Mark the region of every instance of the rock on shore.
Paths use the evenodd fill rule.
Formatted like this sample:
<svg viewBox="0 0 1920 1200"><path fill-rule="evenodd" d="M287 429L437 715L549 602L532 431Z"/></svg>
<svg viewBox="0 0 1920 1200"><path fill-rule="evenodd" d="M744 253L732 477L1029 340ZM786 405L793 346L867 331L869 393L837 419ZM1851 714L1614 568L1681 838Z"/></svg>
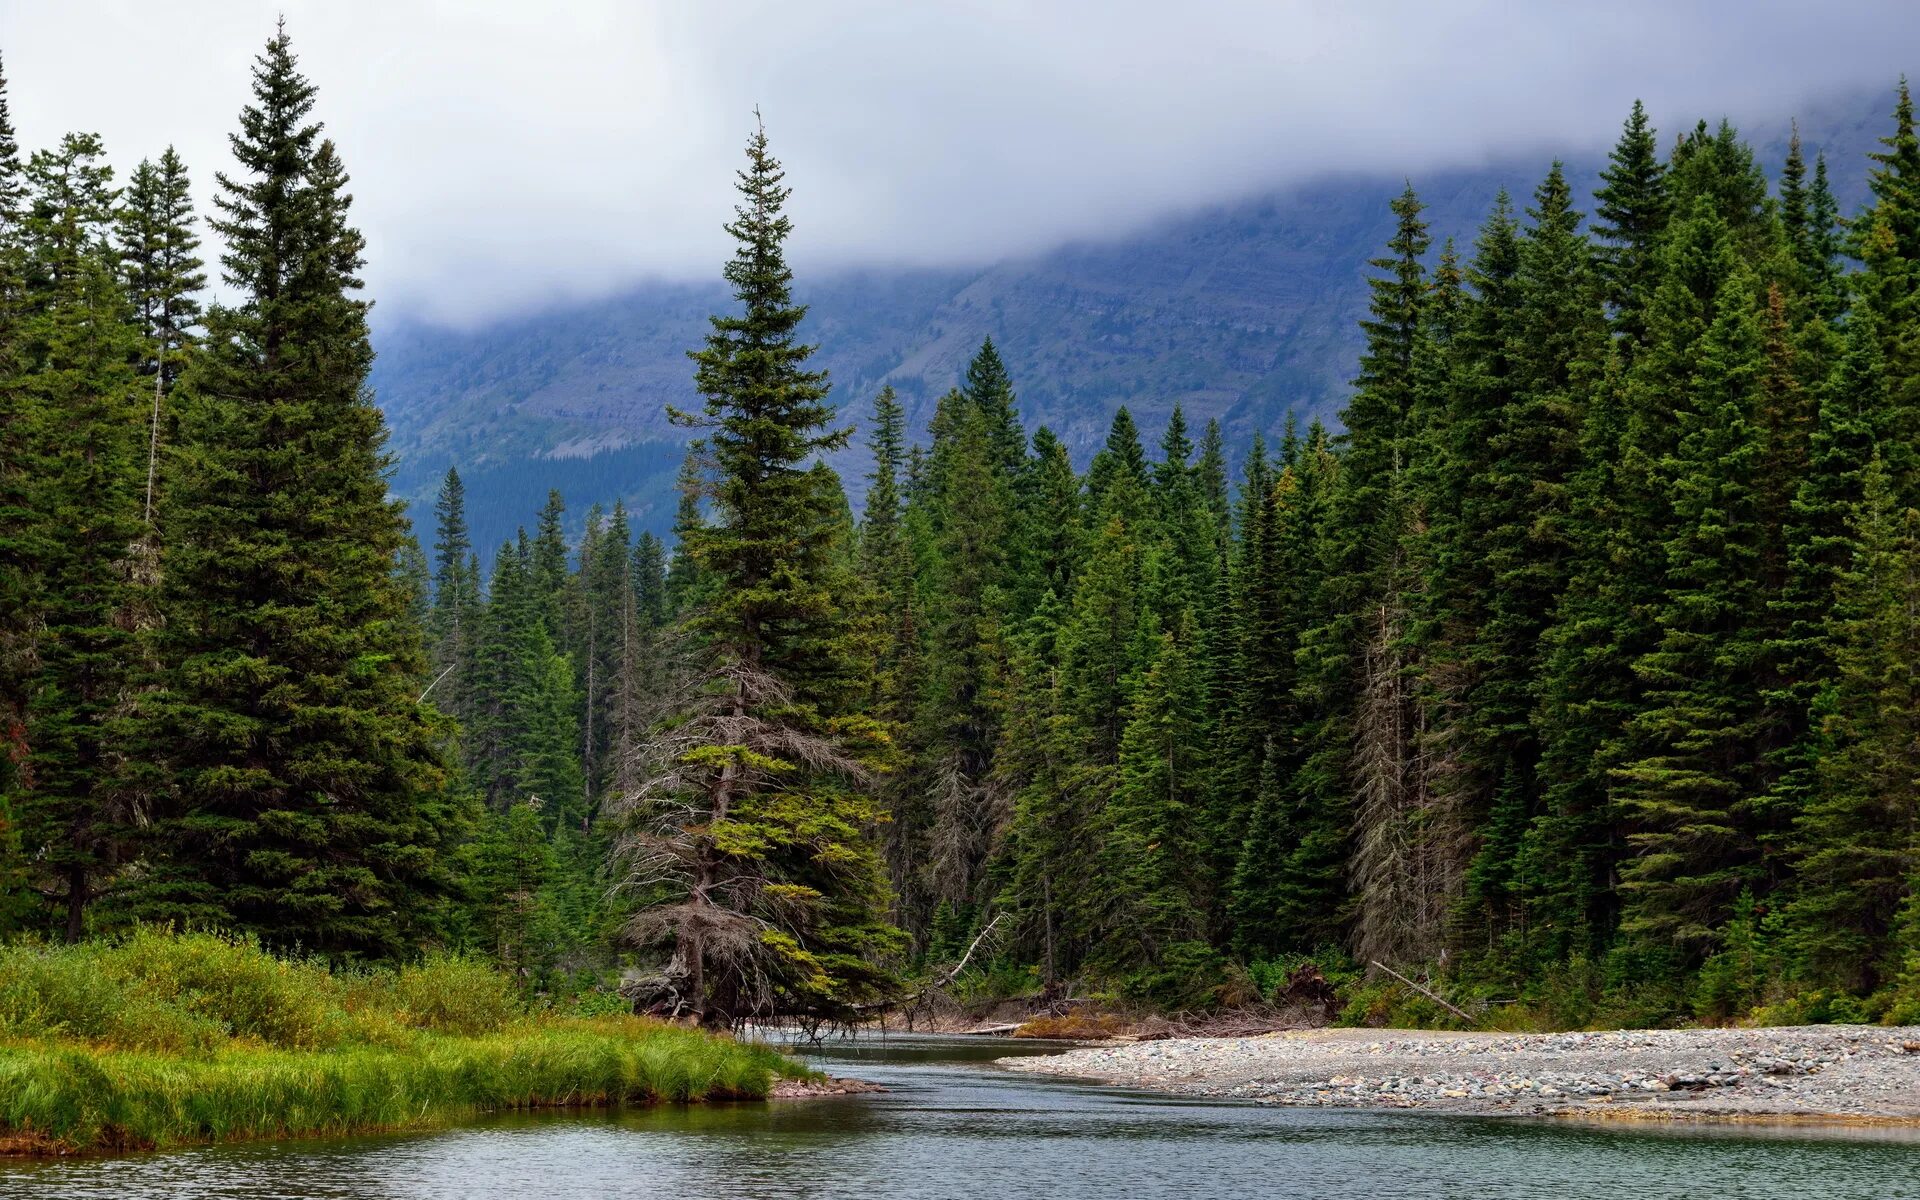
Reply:
<svg viewBox="0 0 1920 1200"><path fill-rule="evenodd" d="M1755 1029L1644 1030L1550 1034L1476 1034L1354 1029L1293 1031L1256 1037L1183 1039L1081 1048L1057 1055L1001 1059L1002 1067L1190 1095L1246 1099L1274 1105L1438 1110L1458 1113L1726 1120L1814 1120L1920 1123L1920 1027L1805 1026Z"/></svg>

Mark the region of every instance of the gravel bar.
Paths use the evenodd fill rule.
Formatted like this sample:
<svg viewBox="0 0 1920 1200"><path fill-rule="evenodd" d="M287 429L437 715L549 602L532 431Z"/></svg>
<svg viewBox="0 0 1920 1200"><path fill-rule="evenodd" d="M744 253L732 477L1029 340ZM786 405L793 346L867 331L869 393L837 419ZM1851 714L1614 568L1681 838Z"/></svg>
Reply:
<svg viewBox="0 0 1920 1200"><path fill-rule="evenodd" d="M1543 1034L1476 1034L1358 1029L1291 1031L1255 1037L1177 1039L1079 1048L1056 1055L999 1059L1008 1070L1044 1073L1191 1096L1245 1099L1272 1105L1370 1109L1420 1109L1468 1114L1725 1121L1792 1121L1920 1125L1920 1027L1802 1026L1749 1029L1640 1030Z"/></svg>

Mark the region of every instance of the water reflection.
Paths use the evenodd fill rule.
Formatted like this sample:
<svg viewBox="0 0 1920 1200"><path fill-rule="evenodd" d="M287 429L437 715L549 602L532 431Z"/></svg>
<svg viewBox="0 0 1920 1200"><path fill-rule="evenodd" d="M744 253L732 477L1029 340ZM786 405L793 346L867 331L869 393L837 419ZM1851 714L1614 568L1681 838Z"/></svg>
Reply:
<svg viewBox="0 0 1920 1200"><path fill-rule="evenodd" d="M110 1159L0 1166L0 1195L42 1198L314 1198L318 1200L529 1200L534 1197L790 1200L873 1198L1287 1196L1345 1198L1464 1196L1559 1200L1590 1196L1920 1198L1920 1143L1876 1130L1869 1141L1824 1130L1706 1129L1692 1134L1507 1121L1269 1109L1245 1104L1195 1103L998 1071L988 1061L1009 1051L1007 1043L897 1036L815 1049L820 1066L888 1084L888 1095L576 1115L510 1115L441 1133L229 1147Z"/></svg>

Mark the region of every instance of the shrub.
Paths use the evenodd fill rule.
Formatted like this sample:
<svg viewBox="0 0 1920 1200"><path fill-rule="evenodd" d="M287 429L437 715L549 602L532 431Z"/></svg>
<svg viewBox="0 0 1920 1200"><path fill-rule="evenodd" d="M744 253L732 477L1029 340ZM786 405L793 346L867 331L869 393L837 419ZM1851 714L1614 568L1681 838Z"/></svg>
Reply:
<svg viewBox="0 0 1920 1200"><path fill-rule="evenodd" d="M405 1023L424 1029L472 1036L497 1031L521 1012L521 1006L510 979L500 971L476 959L452 955L435 955L416 965L401 967L391 986Z"/></svg>

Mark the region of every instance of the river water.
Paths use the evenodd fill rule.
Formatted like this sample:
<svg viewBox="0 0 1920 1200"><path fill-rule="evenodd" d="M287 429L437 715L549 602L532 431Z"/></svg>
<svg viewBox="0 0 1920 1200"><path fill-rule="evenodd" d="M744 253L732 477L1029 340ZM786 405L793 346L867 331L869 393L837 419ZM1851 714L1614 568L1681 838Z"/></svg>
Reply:
<svg viewBox="0 0 1920 1200"><path fill-rule="evenodd" d="M1296 1197L1326 1200L1446 1197L1641 1200L1651 1197L1860 1200L1920 1199L1920 1135L1870 1131L1592 1129L1543 1122L1265 1108L1243 1103L1192 1102L1001 1071L990 1060L1049 1047L990 1039L897 1037L831 1044L811 1058L822 1069L884 1083L888 1094L604 1113L500 1117L441 1132L249 1145L58 1162L0 1164L0 1196L53 1200L154 1198L382 1200L531 1200L541 1197L778 1200L983 1197Z"/></svg>

